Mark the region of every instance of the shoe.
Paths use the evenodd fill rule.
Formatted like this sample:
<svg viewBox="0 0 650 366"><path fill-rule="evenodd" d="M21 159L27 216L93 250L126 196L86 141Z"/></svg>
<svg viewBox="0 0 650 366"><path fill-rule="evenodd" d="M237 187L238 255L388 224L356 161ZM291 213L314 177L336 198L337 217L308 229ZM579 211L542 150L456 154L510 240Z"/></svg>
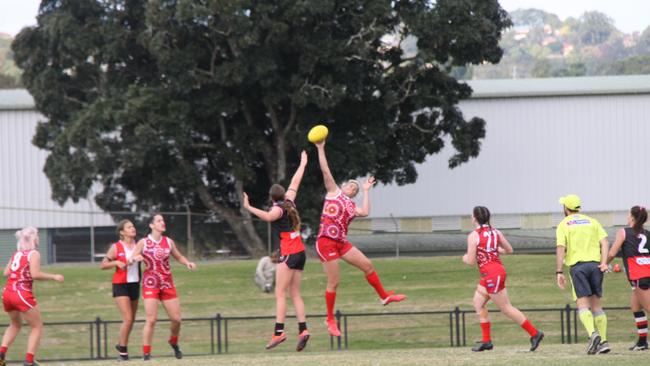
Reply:
<svg viewBox="0 0 650 366"><path fill-rule="evenodd" d="M610 352L611 350L607 341L604 341L599 344L596 351L596 354L605 354Z"/></svg>
<svg viewBox="0 0 650 366"><path fill-rule="evenodd" d="M3 353L0 358L0 366L5 366L6 364L5 356Z"/></svg>
<svg viewBox="0 0 650 366"><path fill-rule="evenodd" d="M182 359L183 355L183 354L178 344L172 344L170 343L171 348L173 349L175 358L178 359Z"/></svg>
<svg viewBox="0 0 650 366"><path fill-rule="evenodd" d="M298 338L298 342L296 347L296 351L300 352L301 351L305 348L310 337L309 331L305 330L299 334Z"/></svg>
<svg viewBox="0 0 650 366"><path fill-rule="evenodd" d="M143 355L143 361L150 361L151 359L151 354L147 353L146 353L144 354Z"/></svg>
<svg viewBox="0 0 650 366"><path fill-rule="evenodd" d="M633 345L630 347L629 348L630 351L639 351L648 350L648 343L646 342L637 342L637 343Z"/></svg>
<svg viewBox="0 0 650 366"><path fill-rule="evenodd" d="M266 293L270 293L272 289L272 288L270 284L266 284L264 287L264 292Z"/></svg>
<svg viewBox="0 0 650 366"><path fill-rule="evenodd" d="M591 355L595 354L600 343L601 338L598 332L594 331L590 337L588 346L587 350L587 354Z"/></svg>
<svg viewBox="0 0 650 366"><path fill-rule="evenodd" d="M385 298L386 299L381 299L381 303L385 306L393 302L400 302L406 299L406 296L402 294L390 294L390 295Z"/></svg>
<svg viewBox="0 0 650 366"><path fill-rule="evenodd" d="M118 352L118 361L128 361L129 359L128 352L124 351L120 345L116 343L115 348Z"/></svg>
<svg viewBox="0 0 650 366"><path fill-rule="evenodd" d="M544 333L540 330L538 330L536 335L530 338L530 341L531 345L530 350L531 352L535 351L538 347L540 343L543 339L544 337Z"/></svg>
<svg viewBox="0 0 650 366"><path fill-rule="evenodd" d="M493 344L490 342L492 341L489 341L485 343L481 342L476 342L476 344L471 350L474 352L481 352L487 350L492 350L493 348Z"/></svg>
<svg viewBox="0 0 650 366"><path fill-rule="evenodd" d="M269 350L275 347L286 340L286 338L287 338L285 333L281 333L279 336L273 335L271 341L264 347L268 350Z"/></svg>
<svg viewBox="0 0 650 366"><path fill-rule="evenodd" d="M329 319L325 321L329 332L331 336L337 337L341 337L341 333L338 327L337 323L335 319Z"/></svg>

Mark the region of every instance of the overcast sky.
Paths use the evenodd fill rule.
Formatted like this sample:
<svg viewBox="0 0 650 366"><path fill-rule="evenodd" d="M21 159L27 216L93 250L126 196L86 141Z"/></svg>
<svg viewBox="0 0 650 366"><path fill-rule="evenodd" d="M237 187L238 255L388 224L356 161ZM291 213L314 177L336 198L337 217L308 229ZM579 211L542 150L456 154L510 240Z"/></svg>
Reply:
<svg viewBox="0 0 650 366"><path fill-rule="evenodd" d="M570 16L577 17L587 10L597 10L606 14L614 19L616 27L627 33L644 30L650 23L650 0L500 0L501 4L508 12L520 8L538 8L558 15L563 19ZM0 0L0 32L8 33L14 36L25 26L34 25L40 0Z"/></svg>

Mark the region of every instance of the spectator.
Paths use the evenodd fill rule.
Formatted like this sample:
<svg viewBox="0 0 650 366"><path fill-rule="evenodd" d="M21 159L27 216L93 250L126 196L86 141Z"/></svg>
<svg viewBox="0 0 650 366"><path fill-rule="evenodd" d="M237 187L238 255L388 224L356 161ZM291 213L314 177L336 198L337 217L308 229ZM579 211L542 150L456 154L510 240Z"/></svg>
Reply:
<svg viewBox="0 0 650 366"><path fill-rule="evenodd" d="M276 265L278 261L278 255L275 251L269 256L265 256L261 258L257 266L254 282L266 293L270 293L273 289L275 280Z"/></svg>

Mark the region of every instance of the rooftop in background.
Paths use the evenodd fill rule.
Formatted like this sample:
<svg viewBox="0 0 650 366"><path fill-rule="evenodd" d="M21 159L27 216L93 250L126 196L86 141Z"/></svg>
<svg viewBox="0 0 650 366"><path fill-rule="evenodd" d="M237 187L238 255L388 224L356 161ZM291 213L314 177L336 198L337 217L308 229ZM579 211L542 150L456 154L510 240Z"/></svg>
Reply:
<svg viewBox="0 0 650 366"><path fill-rule="evenodd" d="M476 99L491 98L510 98L533 97L562 96L596 95L631 94L650 94L650 75L624 75L622 76L600 76L578 77L545 78L509 79L495 79L473 80L466 81L474 91L472 98Z"/></svg>
<svg viewBox="0 0 650 366"><path fill-rule="evenodd" d="M650 75L624 75L622 76L600 76L578 77L546 78L470 80L466 81L474 91L472 99L503 98L539 97L558 96L598 95L633 94L650 94ZM27 110L35 108L34 99L25 89L9 89L0 91L0 110Z"/></svg>

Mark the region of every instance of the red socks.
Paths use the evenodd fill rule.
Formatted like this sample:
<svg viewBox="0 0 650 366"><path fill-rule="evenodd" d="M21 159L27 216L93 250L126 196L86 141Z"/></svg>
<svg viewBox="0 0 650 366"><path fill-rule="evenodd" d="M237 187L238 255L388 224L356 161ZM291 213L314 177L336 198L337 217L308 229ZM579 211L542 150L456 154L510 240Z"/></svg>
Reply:
<svg viewBox="0 0 650 366"><path fill-rule="evenodd" d="M374 270L373 272L367 275L366 274L366 279L370 285L374 288L379 296L382 300L388 297L387 293L384 289L378 276Z"/></svg>
<svg viewBox="0 0 650 366"><path fill-rule="evenodd" d="M151 352L151 346L149 345L143 345L143 353L146 354L150 354Z"/></svg>
<svg viewBox="0 0 650 366"><path fill-rule="evenodd" d="M334 308L336 297L336 292L330 292L326 291L325 294L326 303L327 309L327 320L333 320L334 318Z"/></svg>
<svg viewBox="0 0 650 366"><path fill-rule="evenodd" d="M34 361L34 354L30 353L26 353L25 360L26 363L33 363Z"/></svg>
<svg viewBox="0 0 650 366"><path fill-rule="evenodd" d="M8 349L9 348L5 346L1 346L0 349L0 353L6 354Z"/></svg>
<svg viewBox="0 0 650 366"><path fill-rule="evenodd" d="M520 326L529 333L530 336L533 337L537 335L537 329L526 319Z"/></svg>
<svg viewBox="0 0 650 366"><path fill-rule="evenodd" d="M177 345L178 343L178 336L171 336L169 339L169 344L172 345Z"/></svg>
<svg viewBox="0 0 650 366"><path fill-rule="evenodd" d="M491 341L490 332L490 327L491 323L489 322L485 322L487 323L480 323L480 324L482 331L482 343L487 343Z"/></svg>

